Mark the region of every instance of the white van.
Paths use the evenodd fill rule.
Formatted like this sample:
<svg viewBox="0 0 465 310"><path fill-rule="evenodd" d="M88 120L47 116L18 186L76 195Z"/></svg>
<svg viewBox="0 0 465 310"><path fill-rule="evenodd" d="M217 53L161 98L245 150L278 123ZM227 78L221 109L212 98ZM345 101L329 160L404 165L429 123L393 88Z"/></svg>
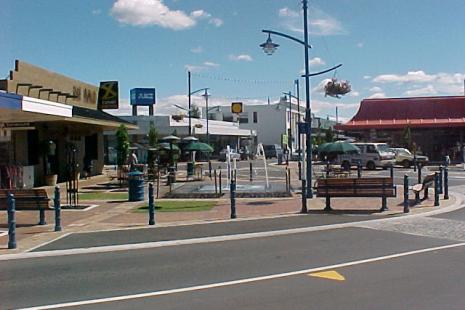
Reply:
<svg viewBox="0 0 465 310"><path fill-rule="evenodd" d="M392 152L389 147L386 143L367 143L357 142L352 144L356 145L360 149L361 153L359 154L344 154L338 156L338 161L341 165L342 168L348 170L352 166L357 166L360 160L362 167L365 167L370 170L374 170L378 167L382 167L383 169L387 169L391 165L395 165L395 153Z"/></svg>

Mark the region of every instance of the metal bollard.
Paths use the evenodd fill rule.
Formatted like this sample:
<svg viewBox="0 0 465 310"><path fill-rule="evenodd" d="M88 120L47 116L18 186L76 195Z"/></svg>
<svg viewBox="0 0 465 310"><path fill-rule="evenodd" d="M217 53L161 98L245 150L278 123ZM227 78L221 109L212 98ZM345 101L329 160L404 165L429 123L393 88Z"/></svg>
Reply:
<svg viewBox="0 0 465 310"><path fill-rule="evenodd" d="M326 166L326 176L328 179L330 171L330 166L329 161L327 161Z"/></svg>
<svg viewBox="0 0 465 310"><path fill-rule="evenodd" d="M148 197L149 199L148 205L149 217L149 225L155 225L155 211L154 196L154 192L153 183L149 183Z"/></svg>
<svg viewBox="0 0 465 310"><path fill-rule="evenodd" d="M439 206L439 176L437 172L435 172L434 187L434 206Z"/></svg>
<svg viewBox="0 0 465 310"><path fill-rule="evenodd" d="M249 177L251 183L253 180L253 171L252 162L250 162L249 165Z"/></svg>
<svg viewBox="0 0 465 310"><path fill-rule="evenodd" d="M443 169L444 169L442 165L440 165L439 168L439 194L443 194Z"/></svg>
<svg viewBox="0 0 465 310"><path fill-rule="evenodd" d="M299 157L298 166L298 170L299 180L302 180L302 172L301 161Z"/></svg>
<svg viewBox="0 0 465 310"><path fill-rule="evenodd" d="M231 180L230 187L230 193L231 211L231 219L235 219L237 217L236 212L236 184L235 180Z"/></svg>
<svg viewBox="0 0 465 310"><path fill-rule="evenodd" d="M419 167L418 171L417 184L421 184L422 182L422 169ZM416 192L418 193L415 193L415 202L416 204L420 203L420 192Z"/></svg>
<svg viewBox="0 0 465 310"><path fill-rule="evenodd" d="M214 172L214 176L215 192L216 197L218 194L218 189L217 185L218 187L217 178L217 172L215 168Z"/></svg>
<svg viewBox="0 0 465 310"><path fill-rule="evenodd" d="M413 164L414 172L416 172L417 166L417 162L415 154L414 155Z"/></svg>
<svg viewBox="0 0 465 310"><path fill-rule="evenodd" d="M404 175L404 183L403 187L404 193L404 199L403 203L404 213L408 213L410 212L409 207L409 184L408 175Z"/></svg>
<svg viewBox="0 0 465 310"><path fill-rule="evenodd" d="M219 193L221 197L222 194L222 173L220 169L219 174L219 180L218 178L219 182Z"/></svg>
<svg viewBox="0 0 465 310"><path fill-rule="evenodd" d="M448 189L448 168L447 165L444 169L444 195L443 199L446 200L450 199L449 198Z"/></svg>
<svg viewBox="0 0 465 310"><path fill-rule="evenodd" d="M44 208L40 208L39 211L39 221L38 225L46 225L45 214L45 210Z"/></svg>
<svg viewBox="0 0 465 310"><path fill-rule="evenodd" d="M362 169L360 161L358 161L357 166L357 177L360 178L361 178L362 174Z"/></svg>
<svg viewBox="0 0 465 310"><path fill-rule="evenodd" d="M392 178L393 180L394 176L394 168L392 164L390 166L390 178Z"/></svg>
<svg viewBox="0 0 465 310"><path fill-rule="evenodd" d="M15 249L17 245L16 242L16 232L15 205L15 200L13 195L12 194L8 194L8 234L9 238L8 243L8 249Z"/></svg>
<svg viewBox="0 0 465 310"><path fill-rule="evenodd" d="M287 184L288 182L288 191L290 194L291 190L291 172L289 168L287 175L288 180Z"/></svg>
<svg viewBox="0 0 465 310"><path fill-rule="evenodd" d="M55 232L62 231L61 220L61 211L60 194L60 190L59 186L57 186L55 188L54 197L54 201L55 221L55 226L54 230Z"/></svg>
<svg viewBox="0 0 465 310"><path fill-rule="evenodd" d="M301 190L302 196L302 204L301 213L306 213L308 212L307 205L306 188L306 180L304 179L301 180L302 188L302 192Z"/></svg>
<svg viewBox="0 0 465 310"><path fill-rule="evenodd" d="M209 175L210 180L212 177L212 164L210 158L208 161Z"/></svg>

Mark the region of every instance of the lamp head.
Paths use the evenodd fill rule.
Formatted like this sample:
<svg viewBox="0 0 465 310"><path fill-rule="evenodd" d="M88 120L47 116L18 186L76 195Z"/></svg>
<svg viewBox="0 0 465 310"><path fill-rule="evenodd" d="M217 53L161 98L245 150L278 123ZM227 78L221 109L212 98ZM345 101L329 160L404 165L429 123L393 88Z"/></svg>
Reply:
<svg viewBox="0 0 465 310"><path fill-rule="evenodd" d="M268 55L272 55L275 51L279 45L272 42L270 34L269 34L268 38L265 43L261 44L260 43L260 47L262 47L263 51Z"/></svg>

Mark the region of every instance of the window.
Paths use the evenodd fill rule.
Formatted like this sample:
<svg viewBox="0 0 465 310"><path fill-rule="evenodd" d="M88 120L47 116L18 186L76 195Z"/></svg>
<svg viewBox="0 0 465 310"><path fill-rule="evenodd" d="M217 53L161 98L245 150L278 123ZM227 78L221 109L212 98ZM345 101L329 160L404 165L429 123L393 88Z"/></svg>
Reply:
<svg viewBox="0 0 465 310"><path fill-rule="evenodd" d="M376 148L374 145L367 145L367 153L377 153Z"/></svg>
<svg viewBox="0 0 465 310"><path fill-rule="evenodd" d="M258 112L253 112L253 123L258 123Z"/></svg>
<svg viewBox="0 0 465 310"><path fill-rule="evenodd" d="M239 119L239 123L242 123L247 124L248 122L248 117L240 117Z"/></svg>

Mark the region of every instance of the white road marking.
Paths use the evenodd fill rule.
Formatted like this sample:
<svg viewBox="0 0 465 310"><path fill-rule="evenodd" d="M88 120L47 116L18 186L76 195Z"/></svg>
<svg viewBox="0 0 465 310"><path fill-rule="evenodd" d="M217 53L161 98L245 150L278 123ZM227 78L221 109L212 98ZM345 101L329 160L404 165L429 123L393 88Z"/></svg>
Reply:
<svg viewBox="0 0 465 310"><path fill-rule="evenodd" d="M0 231L0 237L8 234L8 231Z"/></svg>
<svg viewBox="0 0 465 310"><path fill-rule="evenodd" d="M456 201L454 205L445 208L439 209L425 213L415 214L401 217L387 218L366 221L362 221L311 227L296 228L280 230L239 234L197 238L178 240L160 241L132 244L115 245L73 249L45 251L41 252L30 252L14 254L6 254L0 256L0 261L35 258L74 255L104 253L120 251L139 250L162 247L210 243L217 242L233 241L257 238L269 237L294 234L343 228L352 227L360 227L367 223L377 223L382 222L408 220L417 217L429 216L445 212L449 212L458 209L462 207L461 203L465 196L455 193L456 197Z"/></svg>
<svg viewBox="0 0 465 310"><path fill-rule="evenodd" d="M72 302L57 304L39 306L27 308L22 308L22 310L32 310L53 309L98 304L109 302L124 301L128 300L182 293L228 286L236 285L293 276L346 267L392 259L419 254L454 248L465 246L465 242L463 243L459 243L405 252L383 256L365 259L343 263L290 272L237 280L195 286L182 288L151 292L145 293L96 299Z"/></svg>

